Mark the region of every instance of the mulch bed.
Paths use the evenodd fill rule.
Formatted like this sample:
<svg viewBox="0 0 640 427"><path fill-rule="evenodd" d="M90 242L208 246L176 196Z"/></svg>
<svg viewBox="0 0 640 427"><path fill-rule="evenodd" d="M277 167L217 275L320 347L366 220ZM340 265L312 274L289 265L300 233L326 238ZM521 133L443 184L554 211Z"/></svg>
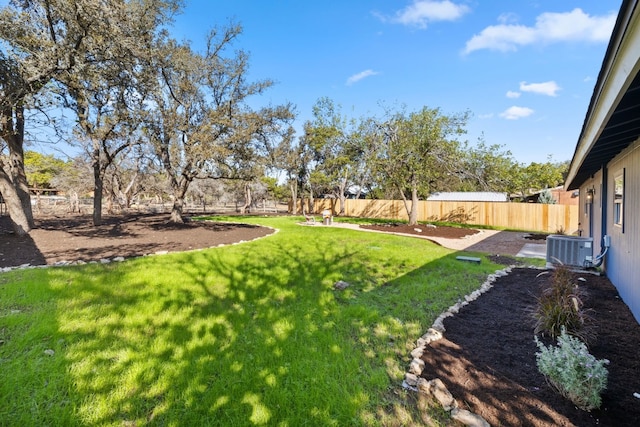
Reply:
<svg viewBox="0 0 640 427"><path fill-rule="evenodd" d="M360 228L383 232L405 234L427 237L439 237L457 239L476 234L480 231L475 229L467 228L443 226L429 226L421 224L417 225L412 225L396 223L391 223L387 224L383 224L361 225Z"/></svg>
<svg viewBox="0 0 640 427"><path fill-rule="evenodd" d="M589 413L581 410L555 392L547 383L536 367L535 354L538 350L533 340L533 326L528 314L541 290L548 282L550 274L539 275L541 270L525 268L515 268L510 275L498 279L493 288L452 317L445 319L445 338L430 344L422 358L426 365L421 377L428 379L440 378L458 401L461 407L481 415L493 426L640 426L640 399L633 396L640 391L640 326L607 278L588 274L580 274L587 282L578 282L588 293L584 306L593 310L594 324L597 337L588 350L597 358L610 360L608 386L602 396L602 407Z"/></svg>
<svg viewBox="0 0 640 427"><path fill-rule="evenodd" d="M84 215L56 216L36 218L36 227L28 236L20 237L13 234L8 216L0 216L0 267L20 266L24 264L37 265L45 265L63 261L94 261L119 257L129 258L147 255L162 251L175 252L207 248L242 241L247 241L273 233L272 229L252 225L203 221L189 221L183 224L168 223L169 215L147 214L129 214L117 216L105 216L102 226L93 226L91 216Z"/></svg>

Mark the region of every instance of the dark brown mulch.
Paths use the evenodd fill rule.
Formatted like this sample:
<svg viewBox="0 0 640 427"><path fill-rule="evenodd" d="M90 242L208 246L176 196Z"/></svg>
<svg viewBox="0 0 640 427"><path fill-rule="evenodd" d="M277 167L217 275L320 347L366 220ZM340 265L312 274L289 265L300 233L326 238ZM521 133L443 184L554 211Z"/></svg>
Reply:
<svg viewBox="0 0 640 427"><path fill-rule="evenodd" d="M577 282L589 293L585 305L593 310L597 339L590 346L590 351L597 359L610 359L608 386L602 396L602 407L589 413L576 408L573 404L556 393L547 383L536 367L535 354L538 350L533 340L533 328L528 313L541 289L549 279L549 273L539 276L540 270L517 268L508 276L499 278L492 289L462 309L460 313L445 320L445 338L430 344L423 357L426 366L422 375L426 379L441 378L462 407L481 415L493 426L640 426L640 401L633 393L640 393L640 326L607 278L584 273L576 276L585 278L587 282Z"/></svg>
<svg viewBox="0 0 640 427"><path fill-rule="evenodd" d="M531 233L527 235L524 238L528 240L532 240L536 241L545 240L548 236L548 234L540 233Z"/></svg>
<svg viewBox="0 0 640 427"><path fill-rule="evenodd" d="M480 231L474 229L457 227L441 226L429 226L421 224L414 225L390 223L390 224L361 225L360 228L384 232L407 234L429 237L439 237L457 239L476 234Z"/></svg>
<svg viewBox="0 0 640 427"><path fill-rule="evenodd" d="M205 221L190 221L183 224L173 224L168 222L169 218L168 214L129 214L120 216L106 216L102 225L94 227L90 216L73 216L36 218L36 227L28 236L18 237L12 233L9 217L0 215L0 267L18 266L23 264L38 265L52 264L61 261L71 261L80 260L89 261L122 256L126 258L146 255L162 251L174 252L199 249L249 240L270 234L274 230L252 225L224 223Z"/></svg>

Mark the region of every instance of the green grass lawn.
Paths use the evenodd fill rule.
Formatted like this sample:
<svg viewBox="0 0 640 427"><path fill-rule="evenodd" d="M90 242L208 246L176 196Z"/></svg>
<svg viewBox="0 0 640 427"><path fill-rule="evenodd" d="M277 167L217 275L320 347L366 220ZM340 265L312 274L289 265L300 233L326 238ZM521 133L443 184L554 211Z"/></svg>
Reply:
<svg viewBox="0 0 640 427"><path fill-rule="evenodd" d="M337 228L298 226L299 217L266 218L246 217L242 221L275 227L280 232L253 242L200 251L141 258L115 264L21 270L0 274L0 425L211 425L240 426L263 425L289 426L402 425L422 423L400 386L416 341L442 311L473 290L499 267L486 260L476 265L455 260L455 252L420 239ZM352 284L343 292L332 288L337 279Z"/></svg>

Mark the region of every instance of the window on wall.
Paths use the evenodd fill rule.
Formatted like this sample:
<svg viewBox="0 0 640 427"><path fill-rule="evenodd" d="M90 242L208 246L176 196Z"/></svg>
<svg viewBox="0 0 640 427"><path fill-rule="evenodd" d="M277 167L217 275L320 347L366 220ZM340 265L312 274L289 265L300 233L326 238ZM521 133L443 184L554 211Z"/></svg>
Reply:
<svg viewBox="0 0 640 427"><path fill-rule="evenodd" d="M625 170L623 169L621 173L615 176L614 183L614 193L613 214L614 224L623 227L624 221L624 198Z"/></svg>

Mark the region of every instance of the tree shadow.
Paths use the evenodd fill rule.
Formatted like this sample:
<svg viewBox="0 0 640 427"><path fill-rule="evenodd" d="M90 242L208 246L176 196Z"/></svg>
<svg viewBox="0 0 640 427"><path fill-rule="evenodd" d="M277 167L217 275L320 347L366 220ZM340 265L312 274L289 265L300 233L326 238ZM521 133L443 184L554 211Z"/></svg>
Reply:
<svg viewBox="0 0 640 427"><path fill-rule="evenodd" d="M442 284L439 278L449 262L455 262L454 255L438 247L442 254L428 262L416 261L406 274L379 284L379 270L396 267L393 260L383 260L374 272L363 260L373 245L350 245L344 242L329 249L308 235L306 240L292 243L285 238L262 241L259 253L253 244L130 261L126 263L46 270L47 282L56 304L56 332L50 339L63 343L54 349L64 356L67 376L59 391L75 408L74 421L79 424L164 424L198 425L204 423L223 425L243 420L246 425L297 425L302 418L310 425L348 425L362 421L363 412L375 397L367 395L377 386L382 394L389 388L389 378L399 379L408 365L410 346L425 330L423 322L430 323L448 302L432 303ZM462 266L469 271L465 278L469 283L484 275L478 266ZM333 289L334 282L344 279L353 285L343 292ZM335 233L336 239L346 238L344 230L322 229L326 233ZM402 287L413 287L413 297L404 297ZM52 419L40 414L46 425ZM363 357L346 357L355 353Z"/></svg>
<svg viewBox="0 0 640 427"><path fill-rule="evenodd" d="M328 342L327 331L334 326L335 305L331 303L333 291L328 281L346 269L359 274L366 273L353 262L357 252L346 249L329 254L318 246L311 256L300 256L308 251L297 245L275 248L268 257L257 258L248 252L232 262L220 251L195 252L112 265L67 269L50 269L49 282L56 282L59 277L68 277L69 286L56 290L56 299L77 301L61 311L58 321L65 349L73 392L80 406L78 416L83 423L138 422L197 425L206 420L245 419L248 424L283 423L304 413L313 424L321 425L333 422L349 424L360 406L355 399L346 413L334 414L329 404L321 399L306 399L299 407L292 403L292 398L305 394L314 384L320 388L326 379L309 364L316 357L334 359L336 369L340 369L341 355L350 351L344 343ZM136 273L136 269L155 268L159 265L178 274L167 274L182 281L177 283ZM75 325L74 318L89 306L98 316L91 325ZM359 383L344 380L344 398L361 393ZM100 415L90 413L92 405L110 408ZM278 270L283 263L293 267L287 272ZM128 283L126 292L118 288L118 283ZM92 397L84 409L79 401ZM71 298L80 291L83 298Z"/></svg>
<svg viewBox="0 0 640 427"><path fill-rule="evenodd" d="M477 216L478 208L474 207L468 211L463 207L461 206L449 211L445 213L438 215L433 215L428 218L429 221L451 222L456 223L465 224L470 222Z"/></svg>
<svg viewBox="0 0 640 427"><path fill-rule="evenodd" d="M19 236L13 233L10 220L8 216L0 216L0 267L11 267L20 266L25 264L36 265L45 265L46 261L44 256L40 251L34 241L29 235Z"/></svg>

